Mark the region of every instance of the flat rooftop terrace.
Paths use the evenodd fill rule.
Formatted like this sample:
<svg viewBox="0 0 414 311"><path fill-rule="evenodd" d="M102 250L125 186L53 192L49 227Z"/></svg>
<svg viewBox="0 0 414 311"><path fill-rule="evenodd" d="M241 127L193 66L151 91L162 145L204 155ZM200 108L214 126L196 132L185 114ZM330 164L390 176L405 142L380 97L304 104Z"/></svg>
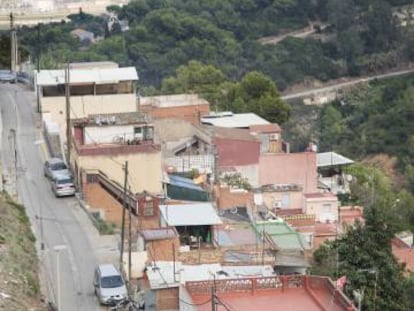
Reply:
<svg viewBox="0 0 414 311"><path fill-rule="evenodd" d="M218 296L221 301L230 307L230 309L240 311L251 311L255 310L260 311L320 311L328 310L319 305L309 294L304 288L300 289L288 289L284 291L273 291L256 293L253 295L247 295L243 293L225 294L219 294ZM206 296L192 296L194 303L200 304L206 301ZM198 307L197 311L211 311L211 304L206 304ZM328 309L331 311L343 311L344 309L334 304ZM217 311L226 310L223 306L218 305Z"/></svg>
<svg viewBox="0 0 414 311"><path fill-rule="evenodd" d="M210 297L214 286L217 299L217 311L225 310L250 311L254 310L267 311L355 311L356 309L348 298L335 285L329 278L324 277L301 275L287 275L285 276L278 276L254 278L224 279L213 281L191 282L186 282L185 287L192 301L197 306L196 311L210 311L212 307L211 303L206 303Z"/></svg>

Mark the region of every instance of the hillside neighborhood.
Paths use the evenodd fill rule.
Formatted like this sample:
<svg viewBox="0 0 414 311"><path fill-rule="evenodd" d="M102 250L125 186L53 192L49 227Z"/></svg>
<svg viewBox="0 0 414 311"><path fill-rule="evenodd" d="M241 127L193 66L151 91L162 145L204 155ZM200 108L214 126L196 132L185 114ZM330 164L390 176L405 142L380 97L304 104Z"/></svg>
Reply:
<svg viewBox="0 0 414 311"><path fill-rule="evenodd" d="M183 94L147 97L137 96L138 73L134 67L121 67L111 62L89 63L71 63L66 70L41 70L35 77L35 89L38 94L38 108L42 115L44 135L50 157L64 158L70 166L80 199L91 217L122 230L122 269L131 284L137 284L148 307L157 310L209 310L211 306L228 310L250 310L253 305L267 309L271 304L292 310L356 310L355 303L341 291L346 283L346 275L336 281L324 276L310 275L312 252L326 241L333 240L345 233L356 222L363 223L363 206L342 206L336 195L348 193L352 177L346 170L354 161L332 151L321 153L312 141L304 152L290 152L289 142L283 140L282 127L252 113L215 112L210 109L210 103L194 94ZM412 257L408 252L412 242L396 237L393 246L395 255L411 269Z"/></svg>
<svg viewBox="0 0 414 311"><path fill-rule="evenodd" d="M313 1L257 0L93 0L0 0L0 199L0 311L252 311L413 311L414 307L414 33L414 7L411 0L317 0Z"/></svg>

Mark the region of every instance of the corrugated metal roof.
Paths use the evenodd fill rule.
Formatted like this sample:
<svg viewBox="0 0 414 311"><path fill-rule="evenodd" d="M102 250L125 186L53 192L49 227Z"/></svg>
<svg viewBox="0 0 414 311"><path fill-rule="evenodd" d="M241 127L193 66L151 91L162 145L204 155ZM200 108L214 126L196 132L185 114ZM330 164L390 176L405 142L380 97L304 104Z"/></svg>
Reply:
<svg viewBox="0 0 414 311"><path fill-rule="evenodd" d="M193 204L167 205L160 205L160 210L165 221L169 226L186 226L209 225L214 225L222 223L211 203L195 203Z"/></svg>
<svg viewBox="0 0 414 311"><path fill-rule="evenodd" d="M146 241L158 240L167 239L172 239L178 236L178 235L174 227L167 227L165 228L145 229L140 231L142 235Z"/></svg>
<svg viewBox="0 0 414 311"><path fill-rule="evenodd" d="M204 124L209 124L214 126L232 128L248 128L253 125L258 125L271 124L268 121L253 113L243 113L235 114L229 113L227 114L206 116L201 118L201 122Z"/></svg>
<svg viewBox="0 0 414 311"><path fill-rule="evenodd" d="M341 165L345 165L354 163L355 162L341 155L334 152L326 152L324 153L318 153L317 156L317 167L324 167Z"/></svg>
<svg viewBox="0 0 414 311"><path fill-rule="evenodd" d="M99 84L112 83L116 83L120 81L134 81L138 80L138 75L135 67L124 67L120 68L114 68L86 69L70 69L70 84L94 83ZM40 86L47 86L65 84L65 70L42 70L36 74L36 83Z"/></svg>
<svg viewBox="0 0 414 311"><path fill-rule="evenodd" d="M277 222L271 221L263 222L254 225L258 233L265 232L269 235L275 244L279 249L286 250L299 250L303 249L304 242L302 239L301 234L295 231L290 227L283 221L282 222L278 221Z"/></svg>
<svg viewBox="0 0 414 311"><path fill-rule="evenodd" d="M281 252L277 252L276 257L276 261L275 266L281 267L279 266L302 267L308 267L310 266L306 259L305 255L298 251L294 252L290 252L282 251Z"/></svg>

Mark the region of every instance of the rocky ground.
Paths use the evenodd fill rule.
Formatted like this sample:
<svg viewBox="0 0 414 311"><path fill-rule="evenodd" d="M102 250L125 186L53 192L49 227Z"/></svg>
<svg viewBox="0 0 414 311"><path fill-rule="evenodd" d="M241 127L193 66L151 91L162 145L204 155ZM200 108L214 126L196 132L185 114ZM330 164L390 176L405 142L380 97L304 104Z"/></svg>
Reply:
<svg viewBox="0 0 414 311"><path fill-rule="evenodd" d="M40 290L38 276L38 262L35 245L35 238L30 227L30 223L25 211L24 207L11 201L4 193L0 197L0 310L15 311L45 311L47 309L41 301Z"/></svg>

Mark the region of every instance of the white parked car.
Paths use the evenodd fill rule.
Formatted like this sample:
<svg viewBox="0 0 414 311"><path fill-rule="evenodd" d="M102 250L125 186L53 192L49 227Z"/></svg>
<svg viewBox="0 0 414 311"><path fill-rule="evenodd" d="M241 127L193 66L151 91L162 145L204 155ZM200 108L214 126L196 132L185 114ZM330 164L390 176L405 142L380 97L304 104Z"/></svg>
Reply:
<svg viewBox="0 0 414 311"><path fill-rule="evenodd" d="M56 173L53 175L52 184L52 190L54 193L56 197L68 196L72 196L75 195L76 189L71 176L66 174L60 174Z"/></svg>
<svg viewBox="0 0 414 311"><path fill-rule="evenodd" d="M113 305L117 304L122 301L126 300L128 296L127 290L124 279L122 275L116 267L112 264L101 264L96 267L94 275L94 291L99 300L100 303L104 305Z"/></svg>
<svg viewBox="0 0 414 311"><path fill-rule="evenodd" d="M58 158L52 158L48 160L47 160L44 165L44 175L49 178L53 179L55 174L61 174L69 176L71 175L69 170L66 164L62 159Z"/></svg>

